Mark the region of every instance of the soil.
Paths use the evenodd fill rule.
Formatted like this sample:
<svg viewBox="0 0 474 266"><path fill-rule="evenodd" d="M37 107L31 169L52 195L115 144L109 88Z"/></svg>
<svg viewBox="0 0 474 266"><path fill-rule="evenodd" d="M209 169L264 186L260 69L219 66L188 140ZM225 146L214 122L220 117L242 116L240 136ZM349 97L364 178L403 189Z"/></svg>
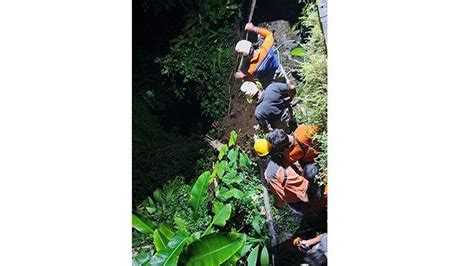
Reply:
<svg viewBox="0 0 474 266"><path fill-rule="evenodd" d="M257 123L254 115L255 107L255 103L249 104L246 100L244 96L240 91L240 87L242 81L234 79L232 75L231 80L232 86L230 92L230 110L224 120L225 127L227 129L221 140L223 143L227 142L227 138L232 130L235 130L239 135L237 142L244 151L254 156L252 147L254 136L256 133L254 127ZM280 46L279 50L281 63L288 74L292 70L294 71L298 63L296 58L291 57L290 53L291 49L297 47L300 40L299 36L294 32L291 29L289 22L284 20L276 20L278 21L264 22L258 25L269 29L274 32L275 42L275 48ZM293 74L289 74L288 78L297 84L297 80L293 77ZM248 36L251 40L254 36ZM263 40L259 39L258 44Z"/></svg>

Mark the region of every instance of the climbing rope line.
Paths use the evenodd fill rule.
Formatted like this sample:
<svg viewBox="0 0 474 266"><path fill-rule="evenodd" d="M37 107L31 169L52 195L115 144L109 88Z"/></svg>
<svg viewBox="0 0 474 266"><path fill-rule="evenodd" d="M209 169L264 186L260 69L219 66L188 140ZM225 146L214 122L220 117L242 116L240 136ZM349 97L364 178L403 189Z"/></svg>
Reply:
<svg viewBox="0 0 474 266"><path fill-rule="evenodd" d="M249 18L247 23L250 23L252 19L254 11L254 9L256 4L256 0L252 0L251 9L249 14ZM244 57L242 56L240 60L239 66L238 68L239 70L242 66ZM248 40L249 31L246 32L246 36L245 40Z"/></svg>
<svg viewBox="0 0 474 266"><path fill-rule="evenodd" d="M250 23L252 19L256 3L256 0L252 0L251 7L248 19L248 23ZM232 99L231 98L230 93L232 86L231 84L229 87L229 102L227 110L227 113L229 116L230 112ZM237 70L240 70L242 66L244 57L241 57L240 62L238 66ZM234 72L232 72L229 78L229 83L232 84L233 84L233 79L232 79ZM249 31L247 31L245 40L246 39L247 41L248 37ZM245 29L244 30L245 32Z"/></svg>

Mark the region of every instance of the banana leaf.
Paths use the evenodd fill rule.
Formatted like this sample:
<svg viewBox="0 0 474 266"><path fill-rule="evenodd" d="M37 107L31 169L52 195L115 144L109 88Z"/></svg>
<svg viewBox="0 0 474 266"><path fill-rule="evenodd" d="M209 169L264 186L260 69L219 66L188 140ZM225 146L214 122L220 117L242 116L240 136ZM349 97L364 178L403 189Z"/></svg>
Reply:
<svg viewBox="0 0 474 266"><path fill-rule="evenodd" d="M213 213L215 214L213 219L203 234L203 236L209 234L211 229L214 224L220 226L224 226L230 217L232 209L232 205L228 204L224 204L220 202L216 201L213 205Z"/></svg>
<svg viewBox="0 0 474 266"><path fill-rule="evenodd" d="M153 251L151 250L144 252L137 255L132 258L132 266L141 266L145 263L148 262L153 255Z"/></svg>
<svg viewBox="0 0 474 266"><path fill-rule="evenodd" d="M158 252L162 250L166 249L166 244L167 246L168 239L166 239L164 235L163 236L157 228L154 232L153 237L153 241L156 251Z"/></svg>
<svg viewBox="0 0 474 266"><path fill-rule="evenodd" d="M170 225L162 223L162 224L159 225L158 229L163 236L165 236L169 241L175 234L175 233Z"/></svg>
<svg viewBox="0 0 474 266"><path fill-rule="evenodd" d="M202 174L199 177L195 183L191 191L190 202L193 212L193 216L195 219L197 215L197 211L200 205L204 202L207 197L207 193L208 187L212 179L209 171L207 171Z"/></svg>
<svg viewBox="0 0 474 266"><path fill-rule="evenodd" d="M156 254L157 260L157 265L168 266L173 266L177 265L179 258L180 255L183 250L184 246L185 246L187 237L181 233L177 233L168 243L166 249L162 250L161 250Z"/></svg>
<svg viewBox="0 0 474 266"><path fill-rule="evenodd" d="M244 240L240 236L224 234L225 233L216 233L203 237L201 240L194 243L190 246L190 250L193 250L192 256L191 256L186 265L192 266L197 265L218 265L223 263L230 258L240 250L244 244Z"/></svg>
<svg viewBox="0 0 474 266"><path fill-rule="evenodd" d="M138 216L134 214L132 214L132 227L139 231L139 232L152 235L154 233L155 227L152 222L147 219L148 218Z"/></svg>
<svg viewBox="0 0 474 266"><path fill-rule="evenodd" d="M232 209L232 205L228 204L224 204L217 201L213 203L213 208L212 210L215 215L213 219L212 224L215 224L221 226L225 226L226 222L230 217Z"/></svg>

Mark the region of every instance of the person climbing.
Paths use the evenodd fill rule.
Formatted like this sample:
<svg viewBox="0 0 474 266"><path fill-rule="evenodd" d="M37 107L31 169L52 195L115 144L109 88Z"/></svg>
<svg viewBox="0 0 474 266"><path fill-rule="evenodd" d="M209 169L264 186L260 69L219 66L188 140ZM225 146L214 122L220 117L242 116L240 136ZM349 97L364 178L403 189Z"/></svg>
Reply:
<svg viewBox="0 0 474 266"><path fill-rule="evenodd" d="M327 265L327 254L328 250L327 243L327 233L323 233L313 238L306 240L302 240L299 237L294 240L294 245L305 254L304 262L311 266L323 266Z"/></svg>
<svg viewBox="0 0 474 266"><path fill-rule="evenodd" d="M291 166L284 168L277 162L270 160L264 173L265 179L275 199L275 206L279 209L283 208L286 203L290 204L298 202L308 202L309 200L307 192L309 181L300 175L299 170Z"/></svg>
<svg viewBox="0 0 474 266"><path fill-rule="evenodd" d="M275 198L275 207L281 209L286 203L293 210L296 215L302 217L309 216L324 210L327 205L327 200L323 193L324 188L317 186L314 182L310 182L311 176L306 176L306 172L301 173L295 165L291 165L283 168L282 163L271 159L268 163L264 175L266 182Z"/></svg>
<svg viewBox="0 0 474 266"><path fill-rule="evenodd" d="M288 162L282 155L274 150L271 142L266 139L256 139L254 143L254 149L259 157L265 157L269 156L272 160L276 162L280 162L280 164L284 166L288 166L293 165ZM316 176L319 172L319 165L313 162L308 161L308 162L301 161L300 164L303 170L303 175L309 182L313 183Z"/></svg>
<svg viewBox="0 0 474 266"><path fill-rule="evenodd" d="M296 89L293 84L279 83L275 82L270 84L264 91L259 90L256 84L247 80L242 85L240 89L245 95L248 101L257 98L255 113L255 117L262 130L265 132L269 132L276 128L285 128L285 120L289 120L289 127L296 127L296 120L294 117L291 105L291 101L296 93Z"/></svg>
<svg viewBox="0 0 474 266"><path fill-rule="evenodd" d="M241 40L235 45L235 50L239 55L243 56L243 63L241 68L234 74L235 78L250 81L259 80L265 89L276 77L284 78L284 71L273 48L274 40L273 33L265 28L255 26L250 22L245 25L245 30L254 32L264 37L265 38L260 49L254 50L251 42L246 40Z"/></svg>
<svg viewBox="0 0 474 266"><path fill-rule="evenodd" d="M297 162L303 167L308 164L313 164L318 151L316 150L317 143L313 141L313 137L319 130L318 126L310 125L299 125L293 133L289 135L280 129L276 129L268 133L268 139L272 148L272 153L277 154L281 154L286 164L293 164Z"/></svg>

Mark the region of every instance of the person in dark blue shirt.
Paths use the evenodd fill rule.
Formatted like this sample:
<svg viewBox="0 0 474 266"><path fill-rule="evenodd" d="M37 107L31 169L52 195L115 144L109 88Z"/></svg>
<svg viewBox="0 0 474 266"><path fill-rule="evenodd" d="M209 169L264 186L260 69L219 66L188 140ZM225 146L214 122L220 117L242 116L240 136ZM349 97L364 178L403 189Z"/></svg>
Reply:
<svg viewBox="0 0 474 266"><path fill-rule="evenodd" d="M290 102L296 93L296 89L294 85L274 82L267 86L263 92L257 92L258 101L256 105L255 114L256 119L262 130L266 132L271 131L275 128L283 128L283 120L286 111L291 117Z"/></svg>

